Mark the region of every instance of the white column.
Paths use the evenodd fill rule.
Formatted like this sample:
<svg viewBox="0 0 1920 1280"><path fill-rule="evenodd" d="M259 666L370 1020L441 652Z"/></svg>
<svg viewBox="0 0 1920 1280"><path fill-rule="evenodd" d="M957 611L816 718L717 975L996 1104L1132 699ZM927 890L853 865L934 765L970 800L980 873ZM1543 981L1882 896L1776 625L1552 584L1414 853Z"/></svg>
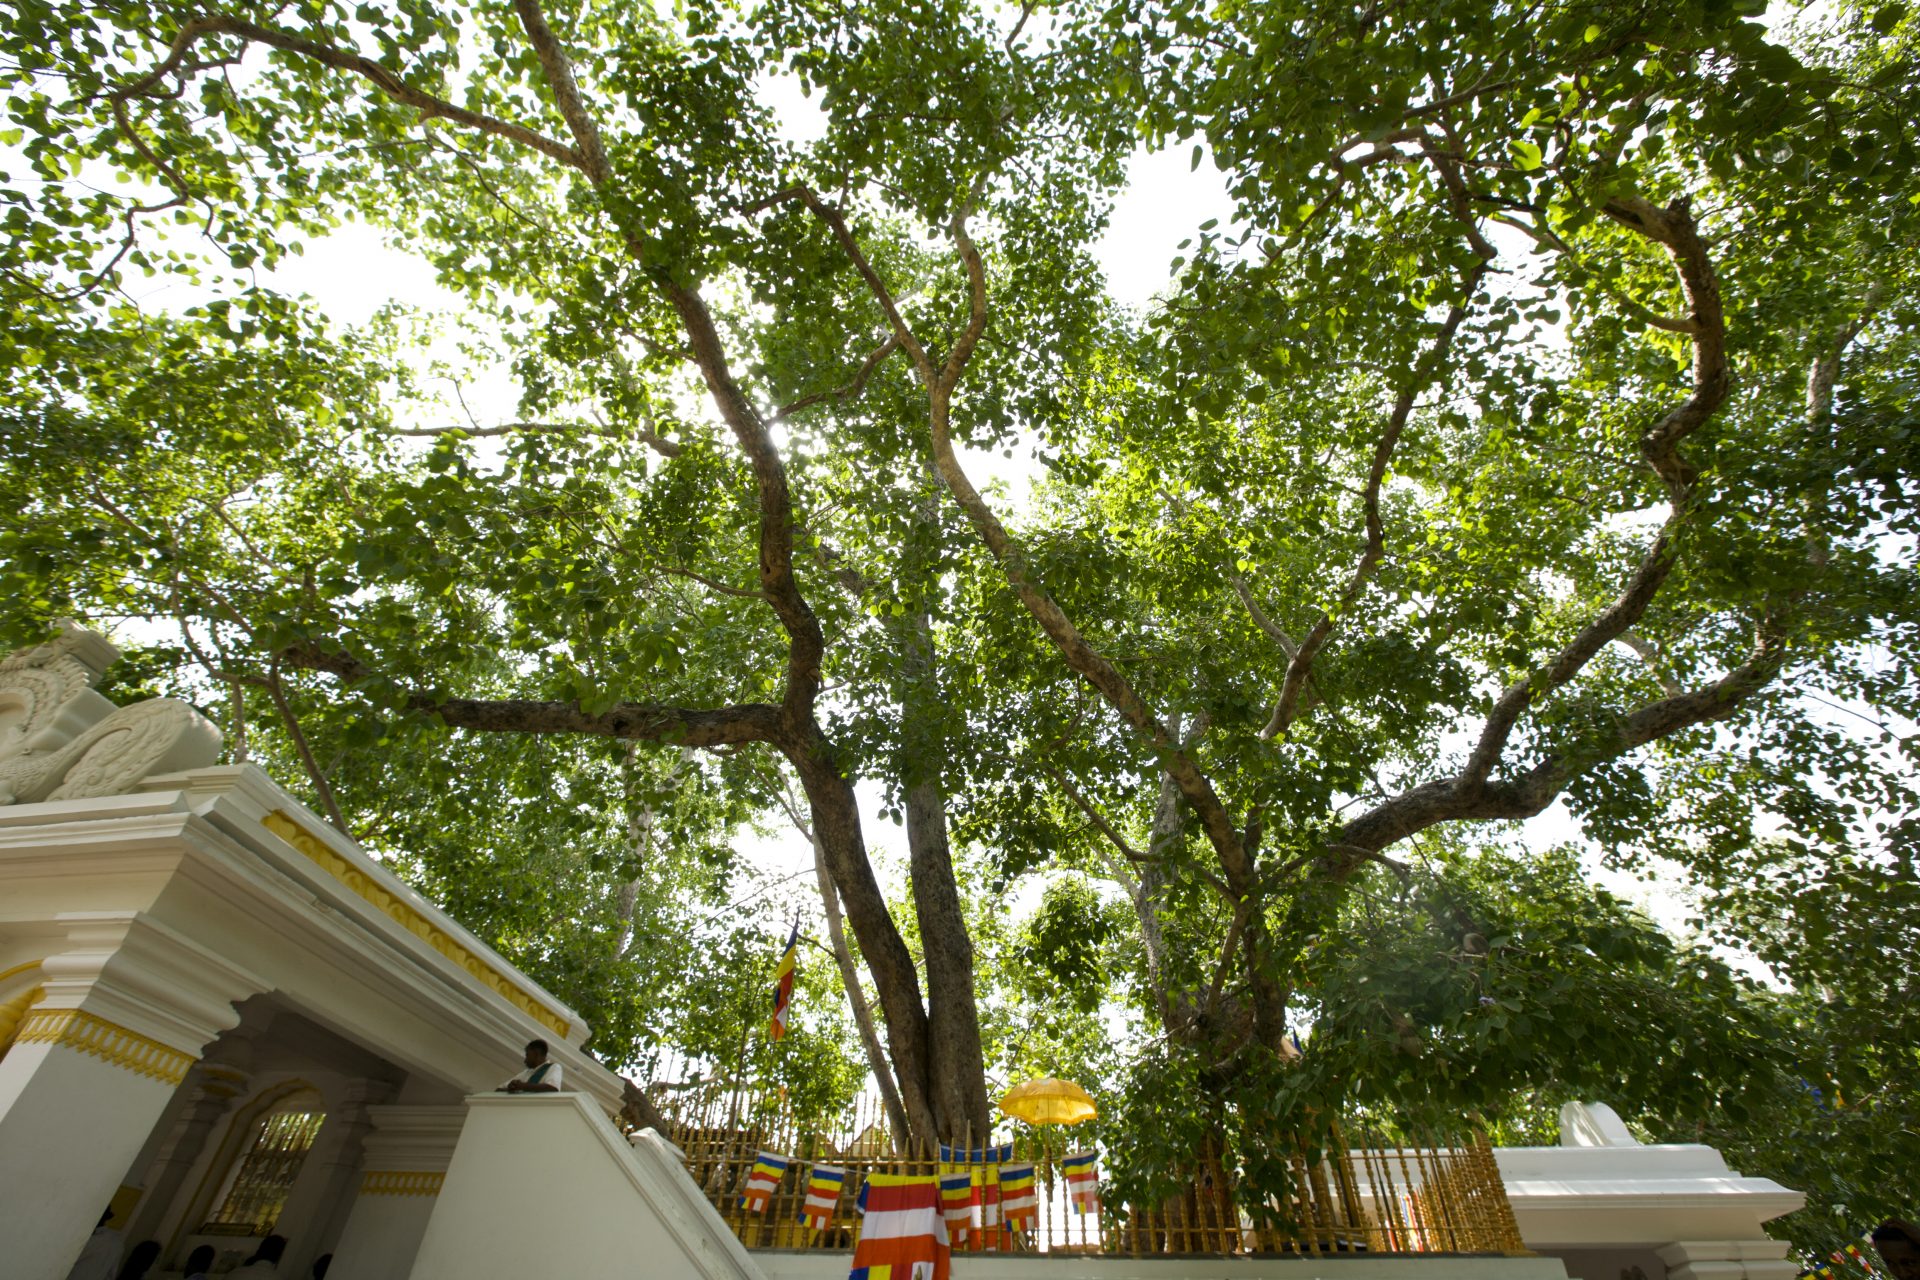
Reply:
<svg viewBox="0 0 1920 1280"><path fill-rule="evenodd" d="M1669 1280L1794 1280L1801 1268L1787 1258L1788 1244L1766 1238L1727 1240L1678 1242L1659 1248L1656 1252L1669 1269Z"/></svg>
<svg viewBox="0 0 1920 1280"><path fill-rule="evenodd" d="M8 1280L61 1280L204 1045L239 1020L232 1002L257 990L244 974L179 936L134 919L78 925L69 931L69 949L43 961L45 996L23 1021L14 1045L0 1061L0 1199L10 1223L29 1224L29 1229L9 1232L5 1244Z"/></svg>
<svg viewBox="0 0 1920 1280"><path fill-rule="evenodd" d="M334 1250L331 1274L361 1280L404 1280L410 1273L467 1116L464 1103L451 1106L374 1106L366 1109L374 1130L363 1139L363 1172L358 1193Z"/></svg>

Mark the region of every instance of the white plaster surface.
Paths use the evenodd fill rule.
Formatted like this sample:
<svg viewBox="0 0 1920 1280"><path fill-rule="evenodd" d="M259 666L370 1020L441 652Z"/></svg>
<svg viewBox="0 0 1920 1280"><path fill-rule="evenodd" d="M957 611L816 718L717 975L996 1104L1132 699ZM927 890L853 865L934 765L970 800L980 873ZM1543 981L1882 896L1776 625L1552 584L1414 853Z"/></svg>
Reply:
<svg viewBox="0 0 1920 1280"><path fill-rule="evenodd" d="M438 1202L432 1195L360 1195L355 1199L328 1274L356 1280L404 1280L411 1275L419 1249Z"/></svg>
<svg viewBox="0 0 1920 1280"><path fill-rule="evenodd" d="M564 1276L571 1280L638 1280L655 1277L683 1280L766 1280L761 1271L661 1141L644 1138L631 1146L595 1105L579 1094L479 1095L468 1100L470 1111L412 1272L413 1280L473 1280L477 1277Z"/></svg>
<svg viewBox="0 0 1920 1280"><path fill-rule="evenodd" d="M172 1086L62 1046L15 1044L0 1061L0 1217L0 1280L63 1280L173 1092Z"/></svg>
<svg viewBox="0 0 1920 1280"><path fill-rule="evenodd" d="M1746 1177L1730 1169L1717 1151L1702 1145L1635 1145L1627 1146L1500 1148L1494 1152L1524 1241L1533 1249L1590 1249L1629 1246L1653 1248L1678 1240L1766 1240L1764 1222L1803 1207L1805 1196L1764 1178Z"/></svg>

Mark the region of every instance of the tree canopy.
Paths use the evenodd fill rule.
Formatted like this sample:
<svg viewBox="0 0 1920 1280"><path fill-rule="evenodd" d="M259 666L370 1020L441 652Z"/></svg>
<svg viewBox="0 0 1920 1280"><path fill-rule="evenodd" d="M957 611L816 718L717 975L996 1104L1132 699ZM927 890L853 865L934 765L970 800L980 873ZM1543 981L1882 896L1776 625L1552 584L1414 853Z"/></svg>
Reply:
<svg viewBox="0 0 1920 1280"><path fill-rule="evenodd" d="M0 251L0 563L20 640L69 615L137 629L144 673L194 696L249 751L303 777L317 805L590 1014L615 1062L662 1044L719 1061L745 1021L748 881L728 837L788 802L816 852L840 983L871 981L878 1027L825 1029L809 1052L850 1080L863 1054L895 1096L894 1125L942 1138L988 1128L988 1074L1061 1064L1115 1071L1117 1175L1149 1189L1214 1134L1260 1187L1287 1176L1278 1140L1353 1106L1518 1126L1558 1099L1608 1096L1658 1129L1741 1133L1778 1026L1823 1028L1787 1079L1814 1091L1809 1135L1836 1115L1912 1151L1913 975L1917 286L1920 21L1897 4L1770 20L1749 0L1661 5L1034 3L471 3L407 0L92 4L47 0L0 15L7 243ZM351 218L431 264L520 389L514 418L447 426L421 375L424 319L393 311L346 331L273 286L275 265ZM1112 300L1094 251L1139 149L1175 147L1223 176L1233 215L1199 226L1144 312ZM1790 991L1768 994L1586 886L1577 858L1517 825L1553 809L1617 866L1663 860L1697 885L1709 936L1759 956ZM854 787L872 779L907 838L906 882L875 866ZM1035 496L1018 507L974 472L990 450L1031 452ZM1848 1167L1809 1174L1843 1219L1880 1194ZM802 141L766 104L776 80L819 103ZM202 301L165 311L134 300L143 277L175 281ZM1036 877L1047 886L1028 918L999 920L993 899ZM1633 1046L1596 1043L1624 1008L1659 1033ZM1146 1047L1121 1064L1109 1013Z"/></svg>

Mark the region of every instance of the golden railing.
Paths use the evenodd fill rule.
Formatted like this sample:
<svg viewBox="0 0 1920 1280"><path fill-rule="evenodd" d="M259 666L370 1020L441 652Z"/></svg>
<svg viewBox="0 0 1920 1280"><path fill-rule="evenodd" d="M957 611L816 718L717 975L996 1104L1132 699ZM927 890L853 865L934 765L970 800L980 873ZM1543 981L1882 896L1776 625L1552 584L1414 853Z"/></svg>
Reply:
<svg viewBox="0 0 1920 1280"><path fill-rule="evenodd" d="M1013 1139L1013 1161L1034 1164L1037 1217L1025 1230L995 1229L982 1220L956 1242L956 1249L1142 1256L1192 1254L1525 1253L1491 1149L1478 1133L1451 1142L1432 1138L1410 1145L1363 1126L1348 1125L1351 1142L1338 1131L1315 1152L1294 1151L1288 1199L1267 1203L1256 1221L1231 1171L1210 1148L1197 1151L1180 1193L1154 1204L1116 1204L1103 1186L1098 1212L1075 1212L1058 1165L1062 1153L1080 1145L1072 1130L1046 1130ZM940 1159L936 1147L912 1141L898 1148L875 1101L864 1098L831 1125L800 1123L777 1097L710 1089L654 1099L671 1122L668 1137L683 1153L694 1182L748 1248L848 1251L857 1243L861 1220L855 1201L867 1175L878 1173L937 1176L969 1170L977 1182L994 1182L998 1168ZM817 1230L799 1219L810 1170L819 1163L846 1170L845 1184L826 1227ZM791 1158L764 1211L748 1212L740 1203L749 1173L761 1149Z"/></svg>

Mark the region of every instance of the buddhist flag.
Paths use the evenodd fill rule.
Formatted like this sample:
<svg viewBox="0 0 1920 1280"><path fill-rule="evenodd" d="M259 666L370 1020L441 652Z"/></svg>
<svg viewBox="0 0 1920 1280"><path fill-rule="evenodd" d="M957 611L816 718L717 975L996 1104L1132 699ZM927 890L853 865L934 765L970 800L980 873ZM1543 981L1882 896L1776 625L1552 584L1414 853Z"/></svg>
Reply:
<svg viewBox="0 0 1920 1280"><path fill-rule="evenodd" d="M1012 1247L1007 1228L1003 1222L1002 1189L1000 1181L1000 1163L996 1162L982 1165L975 1170L977 1194L980 1204L980 1219L982 1226L980 1246L988 1250L998 1250ZM1010 1146L1003 1154L1011 1156Z"/></svg>
<svg viewBox="0 0 1920 1280"><path fill-rule="evenodd" d="M831 1166L817 1165L812 1169L805 1199L799 1213L799 1219L811 1225L815 1231L824 1229L830 1222L837 1206L846 1175L845 1170Z"/></svg>
<svg viewBox="0 0 1920 1280"><path fill-rule="evenodd" d="M757 1152L756 1159L748 1177L741 1199L741 1204L748 1212L763 1213L788 1168L791 1158L762 1150Z"/></svg>
<svg viewBox="0 0 1920 1280"><path fill-rule="evenodd" d="M1096 1152L1091 1149L1070 1153L1062 1157L1060 1167L1067 1184L1069 1197L1077 1213L1084 1214L1096 1211L1099 1207L1097 1177Z"/></svg>
<svg viewBox="0 0 1920 1280"><path fill-rule="evenodd" d="M1035 1171L1033 1163L1001 1164L999 1171L999 1181L1001 1196L1001 1207L1006 1223L1013 1227L1023 1228L1037 1219L1037 1201L1035 1187Z"/></svg>
<svg viewBox="0 0 1920 1280"><path fill-rule="evenodd" d="M848 1280L950 1280L950 1248L940 1205L940 1187L936 1178L928 1176L869 1174L865 1188L866 1216Z"/></svg>
<svg viewBox="0 0 1920 1280"><path fill-rule="evenodd" d="M779 1042L787 1032L789 1021L789 1012L795 978L797 955L797 919L786 944L777 970L773 1013L768 1026L770 1039Z"/></svg>
<svg viewBox="0 0 1920 1280"><path fill-rule="evenodd" d="M964 1170L943 1173L939 1179L942 1214L951 1240L959 1241L978 1223L978 1204L972 1172Z"/></svg>

